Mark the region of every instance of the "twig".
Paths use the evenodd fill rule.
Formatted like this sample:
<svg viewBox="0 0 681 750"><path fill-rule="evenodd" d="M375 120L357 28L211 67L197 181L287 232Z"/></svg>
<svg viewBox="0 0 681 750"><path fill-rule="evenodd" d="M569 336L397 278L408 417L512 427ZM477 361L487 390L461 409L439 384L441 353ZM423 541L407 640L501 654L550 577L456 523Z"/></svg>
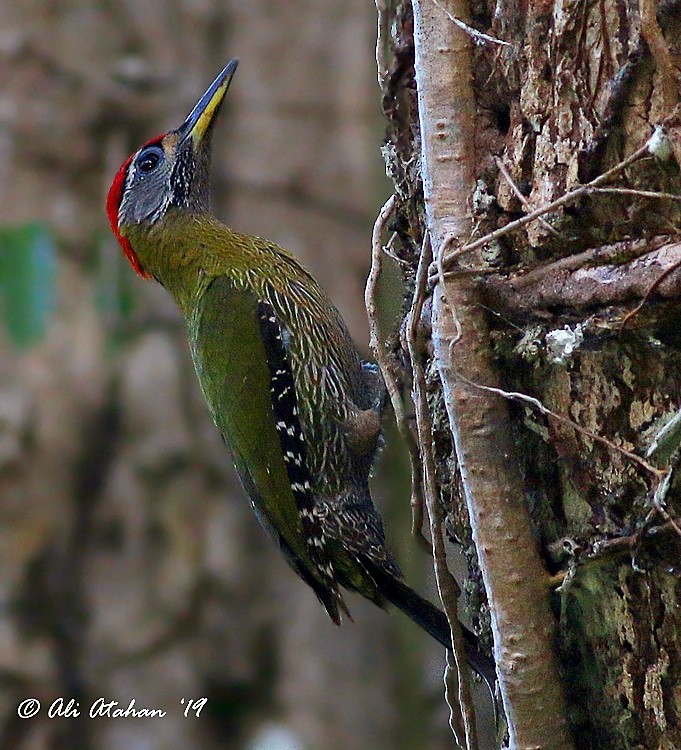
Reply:
<svg viewBox="0 0 681 750"><path fill-rule="evenodd" d="M446 13L449 18L454 23L467 34L472 37L477 44L490 43L514 48L512 44L486 34L472 27L443 7L438 0L433 0L434 4Z"/></svg>
<svg viewBox="0 0 681 750"><path fill-rule="evenodd" d="M521 203L527 210L531 210L531 207L525 195L520 190L512 178L501 158L495 156L495 162L503 177L504 177L514 193ZM551 233L555 236L560 236L560 233L542 217L539 217L539 222Z"/></svg>
<svg viewBox="0 0 681 750"><path fill-rule="evenodd" d="M377 67L377 74L379 86L382 88L387 77L388 73L388 66L386 62L385 47L385 38L388 24L387 21L388 16L386 0L375 0L377 15L377 34L376 41L375 56Z"/></svg>
<svg viewBox="0 0 681 750"><path fill-rule="evenodd" d="M372 234L372 245L371 266L365 289L365 304L367 311L370 335L369 343L386 383L396 416L403 416L402 406L398 390L382 346L375 299L377 285L382 269L382 255L383 251L381 239L388 220L394 209L397 198L394 193L387 200L381 209L375 221Z"/></svg>
<svg viewBox="0 0 681 750"><path fill-rule="evenodd" d="M507 391L503 389L476 383L465 377L459 372L455 371L458 378L471 387L499 395L509 400L525 402L533 406L541 413L566 425L583 435L606 446L611 450L619 453L640 466L659 480L667 476L668 470L664 469L659 469L638 455L619 446L610 440L588 430L572 420L553 411L544 405L539 399L519 392Z"/></svg>
<svg viewBox="0 0 681 750"><path fill-rule="evenodd" d="M669 513L663 506L657 506L657 510L673 529L680 538L681 536L681 528L677 522Z"/></svg>
<svg viewBox="0 0 681 750"><path fill-rule="evenodd" d="M648 512L643 520L634 524L638 528L634 533L623 536L596 540L586 554L586 562L597 561L606 556L628 553L635 558L636 550L645 544L650 544L654 537L658 538L669 532L681 535L681 530L674 520L666 520L659 525L652 525L654 516L663 514L658 507L654 507Z"/></svg>
<svg viewBox="0 0 681 750"><path fill-rule="evenodd" d="M375 222L372 234L372 254L371 267L365 290L365 303L368 317L370 333L370 345L386 385L392 406L396 424L409 453L411 472L411 489L412 533L421 547L430 552L431 546L423 535L423 509L424 505L422 479L422 465L416 440L405 416L400 391L389 360L382 344L375 299L377 284L381 274L383 249L381 239L388 221L395 208L397 197L394 193L382 207Z"/></svg>
<svg viewBox="0 0 681 750"><path fill-rule="evenodd" d="M397 237L397 232L393 232L388 241L383 247L383 252L400 265L404 267L411 267L410 262L400 257L394 252L393 247L395 241Z"/></svg>
<svg viewBox="0 0 681 750"><path fill-rule="evenodd" d="M618 194L655 199L663 199L681 202L681 195L670 193L654 191L649 191L627 188L608 187L610 188L590 188L589 193L610 194Z"/></svg>
<svg viewBox="0 0 681 750"><path fill-rule="evenodd" d="M677 263L662 271L660 274L650 285L643 297L633 310L629 311L622 320L621 325L621 329L624 329L632 318L639 313L648 301L651 295L668 276L679 268L681 264Z"/></svg>
<svg viewBox="0 0 681 750"><path fill-rule="evenodd" d="M555 200L504 226L471 243L464 245L447 255L443 262L446 269L456 258L477 249L509 233L586 194L595 187L597 187L649 152L649 140L628 157L597 177L586 185L582 185L564 194Z"/></svg>
<svg viewBox="0 0 681 750"><path fill-rule="evenodd" d="M653 502L654 510L662 516L667 521L677 534L681 537L681 529L674 518L668 512L665 507L666 503L666 496L671 485L672 475L677 461L673 461L670 465L663 479L657 487L653 497Z"/></svg>
<svg viewBox="0 0 681 750"><path fill-rule="evenodd" d="M416 410L417 428L422 458L427 509L429 518L436 584L451 631L456 670L451 670L448 663L445 680L446 688L445 696L450 710L450 726L459 745L470 750L477 748L475 717L465 657L465 645L457 611L458 586L447 566L446 553L442 531L443 518L441 509L438 503L435 466L432 438L432 425L426 397L426 384L421 352L417 344L419 323L425 295L431 251L429 236L426 231L418 266L413 300L407 319L407 340L413 375L413 398ZM455 701L451 701L451 694L455 696Z"/></svg>
<svg viewBox="0 0 681 750"><path fill-rule="evenodd" d="M486 298L495 309L507 311L514 319L528 314L535 317L552 308L568 306L572 309L581 309L599 306L619 305L634 297L634 304L645 296L646 292L659 276L662 270L681 263L681 244L677 235L660 235L648 238L629 239L567 256L548 264L540 264L529 270L524 269L505 275L498 273L484 280ZM678 297L681 279L677 273L660 280L657 291L664 299ZM456 273L448 270L447 276Z"/></svg>

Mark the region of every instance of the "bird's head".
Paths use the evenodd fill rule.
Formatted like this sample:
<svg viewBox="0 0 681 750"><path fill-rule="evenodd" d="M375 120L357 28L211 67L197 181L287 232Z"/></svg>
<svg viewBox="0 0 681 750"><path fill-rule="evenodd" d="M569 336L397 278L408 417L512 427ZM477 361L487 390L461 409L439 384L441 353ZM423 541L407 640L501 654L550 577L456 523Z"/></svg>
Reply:
<svg viewBox="0 0 681 750"><path fill-rule="evenodd" d="M209 175L211 134L216 117L238 64L237 59L231 59L200 99L180 127L149 141L125 161L117 173L109 190L106 207L113 232L134 269L142 276L148 277L126 235L126 228L139 224L153 224L159 221L171 206L194 212L207 211L209 201Z"/></svg>

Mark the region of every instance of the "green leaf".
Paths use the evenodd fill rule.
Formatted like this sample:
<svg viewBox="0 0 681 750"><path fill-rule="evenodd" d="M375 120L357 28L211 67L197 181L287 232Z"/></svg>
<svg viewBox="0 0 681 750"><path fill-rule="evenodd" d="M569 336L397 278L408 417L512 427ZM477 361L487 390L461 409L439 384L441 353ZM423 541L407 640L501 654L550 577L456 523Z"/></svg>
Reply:
<svg viewBox="0 0 681 750"><path fill-rule="evenodd" d="M129 321L134 308L134 274L130 272L129 264L125 262L118 246L114 245L109 233L105 235L97 235L93 243L96 250L96 262L91 270L95 279L95 293L94 300L97 309L105 321L111 335L115 338L120 335L125 323Z"/></svg>
<svg viewBox="0 0 681 750"><path fill-rule="evenodd" d="M20 348L26 348L42 342L54 307L56 271L56 250L51 234L45 225L35 222L23 225L0 227L0 288L1 316L9 338L14 345Z"/></svg>

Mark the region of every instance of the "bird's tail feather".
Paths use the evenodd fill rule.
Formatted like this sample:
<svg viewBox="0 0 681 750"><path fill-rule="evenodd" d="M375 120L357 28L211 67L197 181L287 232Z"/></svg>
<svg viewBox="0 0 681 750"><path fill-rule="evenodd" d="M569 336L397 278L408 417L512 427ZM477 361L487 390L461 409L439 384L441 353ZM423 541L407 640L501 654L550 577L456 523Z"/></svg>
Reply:
<svg viewBox="0 0 681 750"><path fill-rule="evenodd" d="M400 580L374 565L367 564L369 571L383 596L447 649L451 649L451 634L448 620L444 612L428 601ZM466 658L468 665L485 681L494 701L495 695L496 670L494 662L480 651L477 637L470 631L462 626L466 649Z"/></svg>

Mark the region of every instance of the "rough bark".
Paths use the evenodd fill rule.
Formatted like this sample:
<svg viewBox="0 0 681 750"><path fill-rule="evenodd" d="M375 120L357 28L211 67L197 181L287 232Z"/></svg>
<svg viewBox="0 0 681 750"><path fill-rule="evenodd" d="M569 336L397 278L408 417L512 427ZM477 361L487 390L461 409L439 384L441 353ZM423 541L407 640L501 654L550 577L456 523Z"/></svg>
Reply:
<svg viewBox="0 0 681 750"><path fill-rule="evenodd" d="M659 2L653 27L648 3L643 31L638 3L619 0L613 3L472 3L470 25L507 44L482 41L473 51L474 141L463 146L461 157L473 164L459 200L444 191L457 223L454 233L463 245L461 221L471 223L470 240L478 239L563 196L568 190L592 180L643 146L657 125L664 122L671 144L667 161L644 155L607 182L620 191L590 193L482 246L480 254L449 264L451 288L449 306L433 291L433 339L453 299L462 329L462 340L444 353L455 361L443 384L436 369L437 340L428 362L440 496L449 512L449 528L470 559L470 577L464 584L469 614L485 628L493 595L487 605L477 556L508 556L509 580L517 575L529 598L543 574L537 568L516 570L500 528L499 543L475 549L487 519L467 513L465 496L471 485L461 438L449 430L452 411L445 408L450 377L458 394L478 399L482 393L456 376L469 366L468 380L484 385L494 384L456 353L477 332L476 347L497 366L504 390L539 399L558 419L517 398L508 404L514 447L501 451L522 479L522 491L513 496L531 514L534 536L546 569L564 583L552 596L561 679L567 696L569 721L576 748L671 748L681 741L678 701L681 663L679 656L679 501L674 474L662 506L653 503L660 476L617 448L644 457L659 430L679 410L676 249L679 233L679 167L674 157L679 115L672 111L679 80L679 4ZM378 70L383 70L384 108L389 124L384 154L399 198L391 251L401 259L408 283L413 279L424 229L433 222L428 213L428 166L418 160L426 134L414 79L414 21L410 4L396 1L384 5ZM495 419L489 414L474 426L490 452L472 467L487 466L506 438L494 431ZM456 74L439 98L456 104L461 81ZM440 12L457 15L454 2L437 2ZM428 121L436 139L439 122ZM665 472L670 460L656 457ZM463 186L452 180L451 193Z"/></svg>
<svg viewBox="0 0 681 750"><path fill-rule="evenodd" d="M432 333L434 361L440 377L475 545L490 609L498 676L512 746L523 750L540 747L550 750L571 747L566 725L565 707L553 649L553 628L549 603L548 576L536 551L529 514L523 501L523 486L506 402L497 394L477 388L475 384L499 387L499 378L492 364L486 316L474 277L465 274L437 281L433 292ZM472 232L472 197L474 186L475 101L472 86L472 41L433 0L414 0L415 69L418 94L422 171L426 220L435 259L464 246ZM471 17L466 1L448 4L450 12L465 22ZM480 250L459 261L462 269L476 268L485 262ZM489 451L492 439L496 450Z"/></svg>

